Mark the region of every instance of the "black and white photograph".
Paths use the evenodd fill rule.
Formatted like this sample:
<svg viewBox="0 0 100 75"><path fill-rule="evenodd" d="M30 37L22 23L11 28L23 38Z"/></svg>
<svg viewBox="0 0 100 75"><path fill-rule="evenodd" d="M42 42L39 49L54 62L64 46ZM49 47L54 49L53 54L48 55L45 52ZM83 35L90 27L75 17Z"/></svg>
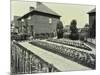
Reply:
<svg viewBox="0 0 100 75"><path fill-rule="evenodd" d="M11 40L10 47L11 45L10 52L10 59L11 57L10 68L11 74L31 74L40 73L59 72L79 71L90 70L95 70L96 68L96 5L80 4L63 3L45 2L31 1L15 0L11 0L11 13L10 18L11 16L10 23L10 36Z"/></svg>

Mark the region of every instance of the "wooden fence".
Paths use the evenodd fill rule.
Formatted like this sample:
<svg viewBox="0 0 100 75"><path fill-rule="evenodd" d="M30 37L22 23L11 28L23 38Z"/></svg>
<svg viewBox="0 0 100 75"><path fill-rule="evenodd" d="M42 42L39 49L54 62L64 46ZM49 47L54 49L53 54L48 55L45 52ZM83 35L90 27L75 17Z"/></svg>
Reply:
<svg viewBox="0 0 100 75"><path fill-rule="evenodd" d="M59 72L59 70L53 66L53 65L46 62L36 55L29 50L25 48L16 42L13 42L11 45L11 73L16 74L28 74L37 73L52 72Z"/></svg>

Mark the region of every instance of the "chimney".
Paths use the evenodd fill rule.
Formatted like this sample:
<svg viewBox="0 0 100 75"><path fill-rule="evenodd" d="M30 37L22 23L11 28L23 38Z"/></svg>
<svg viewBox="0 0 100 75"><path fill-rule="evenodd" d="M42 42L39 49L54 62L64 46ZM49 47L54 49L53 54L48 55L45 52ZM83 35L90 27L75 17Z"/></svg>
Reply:
<svg viewBox="0 0 100 75"><path fill-rule="evenodd" d="M35 9L34 7L30 6L29 10L32 11Z"/></svg>
<svg viewBox="0 0 100 75"><path fill-rule="evenodd" d="M37 9L39 9L42 5L42 3L41 2L37 2L36 5Z"/></svg>

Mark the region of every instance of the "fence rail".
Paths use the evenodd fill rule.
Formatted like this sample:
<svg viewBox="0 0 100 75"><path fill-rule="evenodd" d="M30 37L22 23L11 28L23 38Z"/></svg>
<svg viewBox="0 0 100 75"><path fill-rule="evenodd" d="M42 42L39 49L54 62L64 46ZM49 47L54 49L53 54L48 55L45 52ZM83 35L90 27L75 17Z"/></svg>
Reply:
<svg viewBox="0 0 100 75"><path fill-rule="evenodd" d="M13 42L11 45L11 73L18 74L29 74L43 72L57 72L61 71L59 70L53 66L53 65L46 62L44 62L46 61L42 59L33 53L29 50L22 46L16 42Z"/></svg>

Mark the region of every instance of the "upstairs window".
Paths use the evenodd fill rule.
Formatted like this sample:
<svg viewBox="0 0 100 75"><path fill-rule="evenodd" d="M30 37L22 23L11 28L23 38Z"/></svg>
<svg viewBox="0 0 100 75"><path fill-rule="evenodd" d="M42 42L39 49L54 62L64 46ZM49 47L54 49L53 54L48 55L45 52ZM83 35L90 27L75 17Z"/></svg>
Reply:
<svg viewBox="0 0 100 75"><path fill-rule="evenodd" d="M24 19L20 20L23 22L24 22Z"/></svg>
<svg viewBox="0 0 100 75"><path fill-rule="evenodd" d="M49 22L51 25L52 22L52 18L49 18Z"/></svg>

